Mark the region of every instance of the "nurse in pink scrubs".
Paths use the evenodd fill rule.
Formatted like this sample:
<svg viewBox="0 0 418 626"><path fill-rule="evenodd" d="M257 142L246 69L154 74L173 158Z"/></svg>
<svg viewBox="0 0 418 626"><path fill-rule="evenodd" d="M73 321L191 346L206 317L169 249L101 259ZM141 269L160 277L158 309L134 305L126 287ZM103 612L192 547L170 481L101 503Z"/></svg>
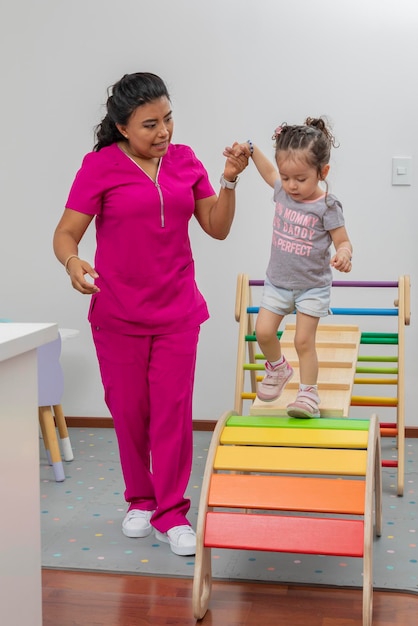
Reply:
<svg viewBox="0 0 418 626"><path fill-rule="evenodd" d="M146 537L154 530L159 541L167 542L174 553L185 556L195 554L196 536L187 517L191 502L184 495L190 478L192 458L192 398L197 346L200 326L209 316L206 303L195 282L194 262L188 232L189 221L194 217L207 234L217 239L225 239L229 232L235 212L235 187L240 173L247 166L249 152L226 158L219 195L215 193L204 167L189 146L172 143L173 117L168 91L162 79L152 73L134 73L122 77L112 88L107 101L107 114L96 129L96 143L93 150L85 156L73 182L64 211L54 234L54 252L68 273L73 287L83 294L91 294L89 316L108 408L113 418L118 442L128 508L121 530L127 537ZM78 256L78 244L94 218L97 243L94 267Z"/></svg>

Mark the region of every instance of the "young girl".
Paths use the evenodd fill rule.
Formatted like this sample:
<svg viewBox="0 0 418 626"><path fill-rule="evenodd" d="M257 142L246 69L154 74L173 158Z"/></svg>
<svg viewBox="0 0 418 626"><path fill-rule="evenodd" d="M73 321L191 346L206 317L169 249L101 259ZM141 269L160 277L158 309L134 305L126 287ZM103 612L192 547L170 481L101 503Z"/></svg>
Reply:
<svg viewBox="0 0 418 626"><path fill-rule="evenodd" d="M345 227L341 204L328 190L326 180L330 167L329 163L331 147L335 145L333 136L323 119L307 118L304 125L291 126L284 124L276 129L274 136L276 168L258 148L249 141L226 149L225 154L242 152L250 154L261 176L274 190L275 211L270 259L266 274L265 284L256 325L257 341L266 359L264 379L258 385L257 394L260 399L267 402L276 400L293 374L293 369L282 354L277 331L285 315L296 312L295 347L298 355L300 370L300 385L295 401L287 406L287 415L294 417L312 418L320 416L317 385L318 367L315 339L319 318L327 315L329 311L332 276L331 266L342 272L351 271L352 247ZM330 251L333 242L336 252L332 259ZM325 182L325 192L321 187L320 182Z"/></svg>

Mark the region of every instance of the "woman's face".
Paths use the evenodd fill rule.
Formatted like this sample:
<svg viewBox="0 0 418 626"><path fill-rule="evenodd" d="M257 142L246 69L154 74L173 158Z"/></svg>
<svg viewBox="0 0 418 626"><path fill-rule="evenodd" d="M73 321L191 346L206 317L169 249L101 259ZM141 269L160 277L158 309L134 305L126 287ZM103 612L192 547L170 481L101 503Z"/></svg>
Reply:
<svg viewBox="0 0 418 626"><path fill-rule="evenodd" d="M173 123L171 105L167 97L163 97L156 100L138 107L131 115L126 125L121 125L117 124L117 128L127 140L129 149L133 156L146 159L153 159L162 157L166 153L172 137L173 131Z"/></svg>

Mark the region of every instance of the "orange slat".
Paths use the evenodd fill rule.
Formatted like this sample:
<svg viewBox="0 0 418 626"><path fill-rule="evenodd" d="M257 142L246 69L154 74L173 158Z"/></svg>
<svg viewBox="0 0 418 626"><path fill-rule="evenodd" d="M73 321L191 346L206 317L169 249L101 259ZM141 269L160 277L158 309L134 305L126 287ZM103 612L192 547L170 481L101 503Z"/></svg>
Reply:
<svg viewBox="0 0 418 626"><path fill-rule="evenodd" d="M301 477L227 474L212 474L208 502L211 507L239 508L273 510L303 511L360 515L364 514L365 481L359 480Z"/></svg>
<svg viewBox="0 0 418 626"><path fill-rule="evenodd" d="M204 546L220 548L270 551L292 553L315 554L321 555L362 557L364 544L364 528L363 521L342 519L272 515L263 515L207 512Z"/></svg>

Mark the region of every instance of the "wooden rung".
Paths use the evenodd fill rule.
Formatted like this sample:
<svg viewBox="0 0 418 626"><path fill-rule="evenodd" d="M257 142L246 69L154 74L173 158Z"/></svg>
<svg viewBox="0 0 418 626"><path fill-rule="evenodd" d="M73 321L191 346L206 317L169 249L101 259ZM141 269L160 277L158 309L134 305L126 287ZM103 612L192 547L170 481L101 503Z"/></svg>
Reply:
<svg viewBox="0 0 418 626"><path fill-rule="evenodd" d="M398 367L368 367L356 366L356 373L361 374L391 374L395 376L398 374ZM394 380L398 380L395 377Z"/></svg>
<svg viewBox="0 0 418 626"><path fill-rule="evenodd" d="M220 470L248 471L257 472L274 472L304 474L311 474L364 476L366 471L367 455L367 450L355 450L337 449L278 447L241 446L219 446L216 452L213 469Z"/></svg>
<svg viewBox="0 0 418 626"><path fill-rule="evenodd" d="M398 403L397 398L384 397L376 396L352 396L351 401L351 406L379 406L396 407Z"/></svg>
<svg viewBox="0 0 418 626"><path fill-rule="evenodd" d="M317 418L305 420L296 418L271 416L236 416L234 415L229 417L226 423L227 426L263 427L280 428L326 429L361 430L369 430L370 423L369 420L353 418Z"/></svg>
<svg viewBox="0 0 418 626"><path fill-rule="evenodd" d="M241 394L241 398L244 400L254 400L256 397L256 393L254 392L245 392Z"/></svg>
<svg viewBox="0 0 418 626"><path fill-rule="evenodd" d="M365 481L357 479L341 479L308 477L229 474L212 474L207 505L214 507L272 510L307 511L318 513L326 513L360 515L364 514Z"/></svg>
<svg viewBox="0 0 418 626"><path fill-rule="evenodd" d="M396 428L381 428L380 431L381 436L384 437L396 437L398 434L398 429Z"/></svg>
<svg viewBox="0 0 418 626"><path fill-rule="evenodd" d="M342 390L347 391L351 390L353 379L349 374L345 375L345 370L338 379L334 380L330 379L330 376L327 376L325 371L321 371L318 381L318 391L329 390ZM299 378L299 369L296 365L293 380L287 383L286 390L298 390L300 381ZM260 375L256 375L256 379L259 383L263 378L264 374ZM335 368L333 371L335 375Z"/></svg>
<svg viewBox="0 0 418 626"><path fill-rule="evenodd" d="M398 467L398 463L397 461L387 460L382 460L382 467L389 467L394 468Z"/></svg>
<svg viewBox="0 0 418 626"><path fill-rule="evenodd" d="M350 391L352 384L352 378L349 382L345 382L341 379L338 381L322 380L324 379L319 378L318 383L318 392L326 390ZM299 377L298 372L295 372L296 381L287 382L286 389L289 390L297 391L299 388ZM263 377L257 377L257 380L261 380Z"/></svg>
<svg viewBox="0 0 418 626"><path fill-rule="evenodd" d="M322 378L324 376L324 372L322 370L321 375L318 381L318 392L320 393L326 391L343 391L350 392L352 387L352 378L350 375L350 380L345 382L344 379L346 377L341 376L339 380L335 381L329 380ZM293 391L295 396L299 387L299 373L298 368L295 368L295 373L294 380L286 384L286 391ZM257 383L263 379L263 376L256 376Z"/></svg>
<svg viewBox="0 0 418 626"><path fill-rule="evenodd" d="M221 548L272 551L281 552L341 556L362 557L364 550L364 525L362 520L352 520L325 518L231 513L209 512L206 517L206 527L204 539L204 546Z"/></svg>
<svg viewBox="0 0 418 626"><path fill-rule="evenodd" d="M317 333L326 332L333 332L337 333L341 331L345 333L348 332L353 332L355 333L359 331L359 325L341 324L324 324L320 323L317 329ZM296 331L296 323L290 323L286 325L286 329Z"/></svg>
<svg viewBox="0 0 418 626"><path fill-rule="evenodd" d="M315 344L318 350L322 348L342 348L356 350L357 348L357 343L350 341L340 341L336 342L332 340L324 341L326 340L316 340ZM283 349L284 350L288 348L292 348L294 344L292 341L281 340L280 343Z"/></svg>
<svg viewBox="0 0 418 626"><path fill-rule="evenodd" d="M352 368L353 363L349 361L339 360L323 360L319 359L318 361L318 365L319 369L328 368L334 368L332 369L339 368L344 369L348 368ZM296 364L299 365L299 363Z"/></svg>
<svg viewBox="0 0 418 626"><path fill-rule="evenodd" d="M334 358L335 359L321 358L321 354L318 354L318 363L319 369L328 368L352 368L353 362L345 360ZM243 363L243 370L257 370L264 371L264 363ZM289 364L293 367L299 367L299 362L297 357L289 357L287 353L286 357ZM260 354L254 354L254 361L265 361L264 355ZM334 355L338 349L333 351Z"/></svg>
<svg viewBox="0 0 418 626"><path fill-rule="evenodd" d="M385 355L387 356L379 355L373 355L375 356L367 355L359 355L357 360L360 362L398 362L398 356L394 355L394 356Z"/></svg>
<svg viewBox="0 0 418 626"><path fill-rule="evenodd" d="M352 362L339 360L323 360L319 359L318 361L318 365L319 369L328 368L339 368L343 369L352 367ZM299 364L298 362L297 365Z"/></svg>
<svg viewBox="0 0 418 626"><path fill-rule="evenodd" d="M371 378L361 377L357 377L355 378L354 379L354 384L359 385L357 384L378 385L396 385L399 383L398 382L397 378L390 378L385 379L381 378Z"/></svg>
<svg viewBox="0 0 418 626"><path fill-rule="evenodd" d="M366 449L368 441L368 432L361 430L341 430L280 428L276 429L259 427L224 427L219 441L223 444L248 445L269 446L269 445L280 446L311 447L336 448L347 448Z"/></svg>
<svg viewBox="0 0 418 626"><path fill-rule="evenodd" d="M320 410L321 418L342 416L348 416L351 399L351 390L340 390L336 389L330 390L319 387L319 393L321 401L319 406ZM266 415L287 416L287 412L286 408L289 403L294 402L296 396L295 391L286 387L277 401L269 402L263 402L256 398L250 408L250 413L253 415L268 416Z"/></svg>

